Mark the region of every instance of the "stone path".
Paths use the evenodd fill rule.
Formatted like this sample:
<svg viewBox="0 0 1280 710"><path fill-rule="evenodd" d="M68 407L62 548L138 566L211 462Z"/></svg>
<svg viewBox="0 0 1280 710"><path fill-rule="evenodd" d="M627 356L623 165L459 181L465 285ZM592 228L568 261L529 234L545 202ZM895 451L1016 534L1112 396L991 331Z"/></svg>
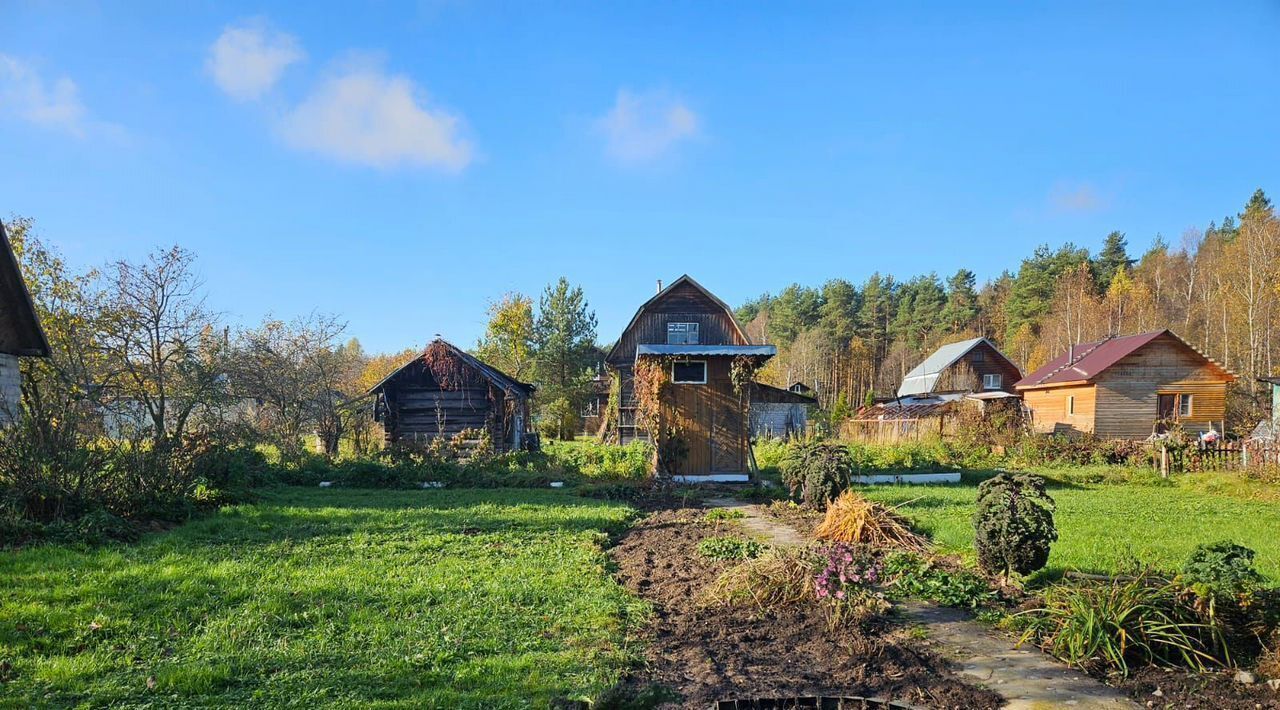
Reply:
<svg viewBox="0 0 1280 710"><path fill-rule="evenodd" d="M959 666L959 671L998 693L1008 702L1005 707L1015 710L1039 710L1043 708L1113 709L1138 707L1121 693L1079 672L1066 668L1059 662L1035 648L1016 648L1014 642L989 630L971 619L965 612L921 602L911 602L900 607L909 621L923 627L938 651L951 658ZM705 500L708 506L740 510L744 515L741 522L747 530L777 545L800 545L806 540L793 529L767 516L755 505L729 498L717 497Z"/></svg>

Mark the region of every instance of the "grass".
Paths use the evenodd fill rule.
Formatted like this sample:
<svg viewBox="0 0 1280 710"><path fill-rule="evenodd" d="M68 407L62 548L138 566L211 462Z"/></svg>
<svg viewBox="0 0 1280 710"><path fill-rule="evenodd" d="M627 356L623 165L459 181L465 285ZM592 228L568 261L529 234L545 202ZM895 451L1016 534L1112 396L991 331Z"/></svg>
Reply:
<svg viewBox="0 0 1280 710"><path fill-rule="evenodd" d="M1060 538L1053 546L1047 569L1037 574L1037 580L1059 576L1066 569L1103 573L1132 568L1135 561L1164 570L1177 570L1197 545L1228 539L1256 550L1259 570L1274 581L1280 581L1280 503L1272 490L1226 474L1179 475L1165 483L1136 471L1119 482L1094 482L1105 473L1084 468L1040 472L1052 479L1049 491L1057 503L1055 518ZM855 486L865 496L889 505L904 505L898 510L937 542L944 551L958 552L973 559L972 520L977 484L984 475L967 473L960 484L917 486Z"/></svg>
<svg viewBox="0 0 1280 710"><path fill-rule="evenodd" d="M44 546L0 554L0 707L125 706L544 707L557 697L590 698L613 684L634 656L625 639L646 609L609 578L600 545L627 525L632 512L625 507L547 490L393 491L280 489L257 504L232 507L169 532L149 535L138 545L90 549Z"/></svg>

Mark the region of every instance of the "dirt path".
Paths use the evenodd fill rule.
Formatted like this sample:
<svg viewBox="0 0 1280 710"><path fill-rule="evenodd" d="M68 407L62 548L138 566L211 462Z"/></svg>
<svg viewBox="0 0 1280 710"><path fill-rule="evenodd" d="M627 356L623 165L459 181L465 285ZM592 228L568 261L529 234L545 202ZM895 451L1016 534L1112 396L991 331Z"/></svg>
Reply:
<svg viewBox="0 0 1280 710"><path fill-rule="evenodd" d="M901 607L908 620L923 627L936 650L956 662L961 673L975 678L1006 700L1006 707L1015 710L1068 707L1072 708L1109 709L1137 707L1120 692L1081 673L1066 668L1049 656L1033 648L1016 648L1010 640L992 633L960 611L914 601ZM707 506L737 509L745 515L741 522L746 529L776 545L797 545L806 542L795 530L764 515L759 506L728 498L707 498Z"/></svg>

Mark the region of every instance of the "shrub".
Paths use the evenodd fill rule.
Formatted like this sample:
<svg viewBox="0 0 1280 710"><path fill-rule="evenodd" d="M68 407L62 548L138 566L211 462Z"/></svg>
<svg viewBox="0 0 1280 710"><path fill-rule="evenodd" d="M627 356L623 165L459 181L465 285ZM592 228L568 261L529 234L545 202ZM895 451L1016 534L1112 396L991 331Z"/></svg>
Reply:
<svg viewBox="0 0 1280 710"><path fill-rule="evenodd" d="M1179 582L1193 591L1199 596L1219 601L1236 599L1251 594L1263 585L1263 577L1252 564L1256 553L1248 548L1226 541L1197 546L1183 566Z"/></svg>
<svg viewBox="0 0 1280 710"><path fill-rule="evenodd" d="M792 446L782 465L783 480L792 495L808 506L819 509L837 496L849 486L852 463L849 450L843 446L824 444L800 444Z"/></svg>
<svg viewBox="0 0 1280 710"><path fill-rule="evenodd" d="M758 468L763 472L780 472L784 461L790 452L790 445L783 439L761 439L754 445L753 452Z"/></svg>
<svg viewBox="0 0 1280 710"><path fill-rule="evenodd" d="M888 556L885 560L884 575L891 580L893 586L902 596L922 598L949 607L977 609L997 601L998 596L984 577L965 570L950 570L937 566L925 557L914 553L900 552Z"/></svg>
<svg viewBox="0 0 1280 710"><path fill-rule="evenodd" d="M1031 475L1017 475L1005 472L980 483L974 516L975 542L980 567L989 573L998 573L1007 579L1012 572L1025 575L1044 567L1048 560L1051 543L1058 538L1053 518L1054 502L1046 492L1044 479Z"/></svg>
<svg viewBox="0 0 1280 710"><path fill-rule="evenodd" d="M837 542L862 544L875 547L903 549L918 552L927 552L930 548L930 542L926 538L912 531L907 520L892 509L871 501L852 491L845 491L829 504L824 518L814 531L814 535L817 539Z"/></svg>
<svg viewBox="0 0 1280 710"><path fill-rule="evenodd" d="M1154 664L1189 668L1198 672L1222 663L1209 652L1204 638L1210 631L1191 610L1179 603L1177 588L1144 575L1129 580L1076 586L1060 585L1045 591L1042 608L1020 613L1017 618L1024 627L1023 642L1033 640L1051 654L1072 665L1091 671L1113 671L1127 675L1133 666Z"/></svg>
<svg viewBox="0 0 1280 710"><path fill-rule="evenodd" d="M621 446L605 444L587 440L569 441L548 441L542 445L547 467L579 474L589 479L642 480L649 478L652 472L654 451L653 446L645 441L637 440Z"/></svg>
<svg viewBox="0 0 1280 710"><path fill-rule="evenodd" d="M740 560L758 557L765 548L762 544L756 541L734 536L713 536L701 540L697 547L698 552L705 557L723 560Z"/></svg>

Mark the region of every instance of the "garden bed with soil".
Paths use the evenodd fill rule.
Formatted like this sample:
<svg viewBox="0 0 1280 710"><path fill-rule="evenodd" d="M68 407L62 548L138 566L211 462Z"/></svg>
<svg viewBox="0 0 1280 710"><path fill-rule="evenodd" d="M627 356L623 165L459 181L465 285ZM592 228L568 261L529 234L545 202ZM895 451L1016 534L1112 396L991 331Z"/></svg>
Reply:
<svg viewBox="0 0 1280 710"><path fill-rule="evenodd" d="M1260 708L1268 710L1280 709L1280 692L1261 681L1253 684L1236 683L1233 679L1234 671L1197 674L1179 670L1147 667L1135 671L1126 679L1116 685L1141 705L1157 708L1178 708L1223 710L1233 708L1252 710Z"/></svg>
<svg viewBox="0 0 1280 710"><path fill-rule="evenodd" d="M996 693L963 682L952 674L949 662L929 650L904 629L881 617L831 632L826 615L817 606L801 604L765 611L752 606L730 608L697 606L698 595L730 564L701 557L696 548L703 538L726 533L726 525L713 526L705 522L703 509L684 508L654 511L623 536L611 554L618 567L617 577L626 587L654 605L654 617L646 633L646 665L627 677L625 689L637 694L655 683L683 696L680 706L706 707L716 700L805 695L855 695L883 697L934 708L989 708L1001 705Z"/></svg>

